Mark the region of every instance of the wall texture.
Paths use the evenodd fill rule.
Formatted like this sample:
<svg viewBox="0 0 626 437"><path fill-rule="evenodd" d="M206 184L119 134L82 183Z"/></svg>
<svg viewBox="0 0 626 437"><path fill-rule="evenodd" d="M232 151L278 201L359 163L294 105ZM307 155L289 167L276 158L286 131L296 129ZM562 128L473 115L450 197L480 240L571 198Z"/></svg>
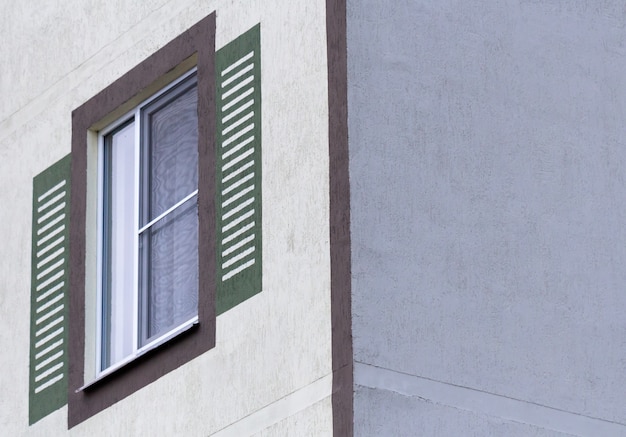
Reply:
<svg viewBox="0 0 626 437"><path fill-rule="evenodd" d="M2 435L190 435L276 435L284 432L296 435L322 435L332 432L331 392L332 388L328 206L328 112L325 15L325 2L257 1L229 1L163 0L146 2L42 1L4 8L0 21L2 72L0 76L0 200L0 222L6 224L0 232L0 346L5 353L0 354L0 428ZM261 27L263 127L263 292L217 318L217 347L68 431L66 406L28 427L28 357L32 178L71 151L71 111L179 34L215 10L217 15L216 46L217 50L259 22Z"/></svg>
<svg viewBox="0 0 626 437"><path fill-rule="evenodd" d="M353 321L355 361L355 425L359 435L413 435L419 429L429 435L626 435L626 410L622 391L626 384L626 292L626 230L626 132L623 125L626 114L626 11L620 1L407 1L388 2L348 0L348 92L351 198ZM388 424L392 416L401 423Z"/></svg>

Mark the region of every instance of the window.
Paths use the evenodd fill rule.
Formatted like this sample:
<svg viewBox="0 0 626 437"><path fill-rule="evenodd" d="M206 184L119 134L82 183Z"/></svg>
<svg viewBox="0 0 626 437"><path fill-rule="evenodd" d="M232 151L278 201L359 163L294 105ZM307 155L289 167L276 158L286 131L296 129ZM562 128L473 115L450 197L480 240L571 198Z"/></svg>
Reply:
<svg viewBox="0 0 626 437"><path fill-rule="evenodd" d="M215 14L211 14L190 28L73 111L69 243L68 424L70 428L209 350L215 346L216 251L216 193ZM177 281L175 288L167 285Z"/></svg>
<svg viewBox="0 0 626 437"><path fill-rule="evenodd" d="M99 285L99 372L113 370L187 329L198 321L198 100L196 69L151 97L99 133L100 190L99 197L100 212L99 241L100 266Z"/></svg>

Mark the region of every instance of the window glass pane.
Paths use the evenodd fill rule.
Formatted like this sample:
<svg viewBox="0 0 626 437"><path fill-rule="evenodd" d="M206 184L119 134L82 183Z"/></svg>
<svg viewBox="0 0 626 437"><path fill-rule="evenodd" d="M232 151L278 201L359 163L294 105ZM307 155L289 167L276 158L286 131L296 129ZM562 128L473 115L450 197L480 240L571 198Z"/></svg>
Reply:
<svg viewBox="0 0 626 437"><path fill-rule="evenodd" d="M147 221L154 219L188 195L197 189L198 183L197 151L198 131L197 106L197 87L193 87L177 97L173 100L169 100L167 95L157 102L157 109L149 109L147 130L150 167L148 184L149 188L149 216Z"/></svg>
<svg viewBox="0 0 626 437"><path fill-rule="evenodd" d="M198 189L198 131L196 78L195 74L170 90L142 110L142 140L143 168L141 194L142 221L144 226L167 212L140 235L140 286L141 310L140 340L143 344L189 320L197 315L198 271L198 234L197 195L168 213L173 206Z"/></svg>
<svg viewBox="0 0 626 437"><path fill-rule="evenodd" d="M105 179L104 183L105 199L105 256L106 261L103 289L103 369L131 354L133 350L134 306L135 274L134 245L136 240L135 197L137 180L135 169L134 122L105 137Z"/></svg>
<svg viewBox="0 0 626 437"><path fill-rule="evenodd" d="M140 239L140 258L142 262L142 288L146 290L144 306L144 324L146 332L142 336L144 344L149 340L167 332L197 315L198 297L198 220L197 197L194 196L143 233Z"/></svg>

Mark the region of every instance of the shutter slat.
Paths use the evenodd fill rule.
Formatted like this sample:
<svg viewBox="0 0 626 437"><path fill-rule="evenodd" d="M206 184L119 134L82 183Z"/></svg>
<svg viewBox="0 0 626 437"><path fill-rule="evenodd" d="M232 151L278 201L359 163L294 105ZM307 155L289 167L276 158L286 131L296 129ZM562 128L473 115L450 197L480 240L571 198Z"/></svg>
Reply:
<svg viewBox="0 0 626 437"><path fill-rule="evenodd" d="M260 25L253 28L217 52L216 56L217 76L217 198L218 217L217 224L217 257L217 314L223 313L262 290L261 178L261 124Z"/></svg>
<svg viewBox="0 0 626 437"><path fill-rule="evenodd" d="M35 177L33 181L33 215L31 269L31 306L29 424L32 424L66 404L67 400L67 301L69 240L70 154Z"/></svg>

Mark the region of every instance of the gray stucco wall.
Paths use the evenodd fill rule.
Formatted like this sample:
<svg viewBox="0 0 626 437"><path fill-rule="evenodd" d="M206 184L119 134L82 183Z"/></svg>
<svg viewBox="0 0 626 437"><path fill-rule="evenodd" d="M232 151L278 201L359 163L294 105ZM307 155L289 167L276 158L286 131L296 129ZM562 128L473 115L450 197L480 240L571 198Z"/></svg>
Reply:
<svg viewBox="0 0 626 437"><path fill-rule="evenodd" d="M384 423L396 419L404 423L406 436L419 429L434 413L444 418L462 410L478 410L492 421L458 417L421 429L428 435L534 435L533 428L578 435L626 435L626 123L626 10L621 1L509 1L348 0L348 87L351 208L354 361L368 371L355 370L355 429L359 435L377 435ZM450 393L438 399L439 388L423 391L429 381ZM506 422L508 428L492 428L494 422ZM407 388L400 397L395 381Z"/></svg>
<svg viewBox="0 0 626 437"><path fill-rule="evenodd" d="M522 437L532 436L537 437L565 437L570 435L525 424L515 423L488 416L480 413L443 406L418 397L406 397L394 392L359 387L355 394L355 406L357 411L384 412L384 417L380 414L361 414L358 421L355 425L355 435L368 435L401 437L428 436L452 436L475 437L493 436Z"/></svg>

